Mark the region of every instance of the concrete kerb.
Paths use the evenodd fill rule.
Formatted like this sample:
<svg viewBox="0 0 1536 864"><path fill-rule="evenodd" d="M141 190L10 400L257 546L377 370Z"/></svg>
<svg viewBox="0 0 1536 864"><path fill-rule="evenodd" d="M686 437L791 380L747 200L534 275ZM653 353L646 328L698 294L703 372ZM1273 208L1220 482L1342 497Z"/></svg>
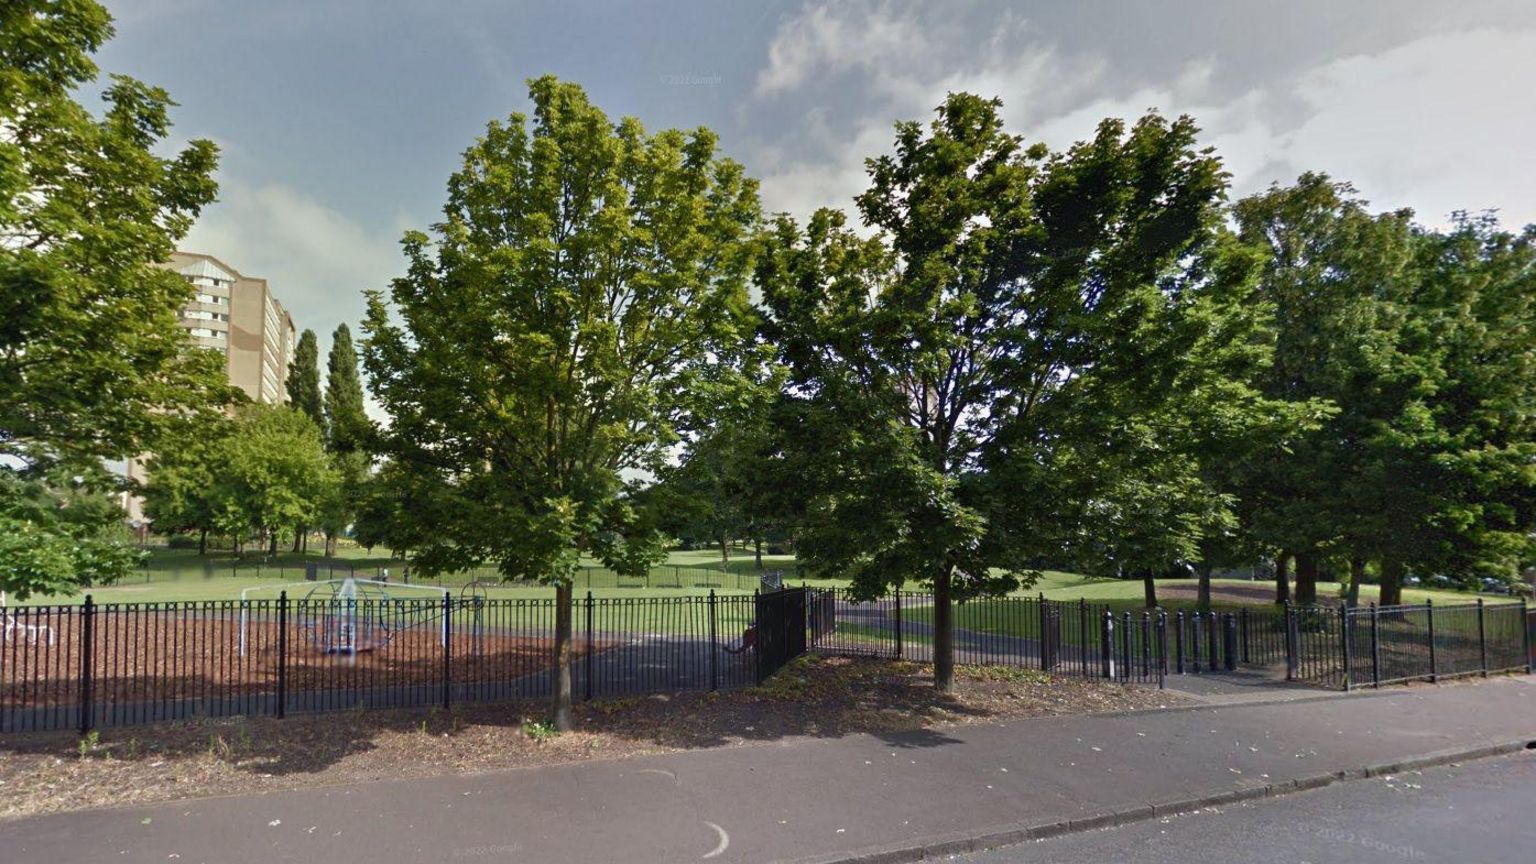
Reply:
<svg viewBox="0 0 1536 864"><path fill-rule="evenodd" d="M1016 824L979 831L939 835L897 847L872 848L861 851L801 859L781 864L901 864L970 853L1139 822L1162 817L1265 798L1281 797L1343 782L1373 778L1466 761L1496 757L1536 749L1536 740L1523 739L1487 745L1438 751L1423 756L1304 777L1288 781L1120 810L1039 825Z"/></svg>

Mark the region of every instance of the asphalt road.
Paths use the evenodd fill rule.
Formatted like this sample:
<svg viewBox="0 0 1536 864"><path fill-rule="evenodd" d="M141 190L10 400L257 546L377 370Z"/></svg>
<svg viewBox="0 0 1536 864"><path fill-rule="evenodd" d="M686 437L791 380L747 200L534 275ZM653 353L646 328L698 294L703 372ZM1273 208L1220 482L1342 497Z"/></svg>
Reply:
<svg viewBox="0 0 1536 864"><path fill-rule="evenodd" d="M1293 795L1007 848L956 860L977 864L1044 864L1048 862L1123 862L1127 864L1269 864L1273 862L1320 864L1402 864L1406 862L1473 864L1536 861L1536 752L1519 755L1348 783Z"/></svg>

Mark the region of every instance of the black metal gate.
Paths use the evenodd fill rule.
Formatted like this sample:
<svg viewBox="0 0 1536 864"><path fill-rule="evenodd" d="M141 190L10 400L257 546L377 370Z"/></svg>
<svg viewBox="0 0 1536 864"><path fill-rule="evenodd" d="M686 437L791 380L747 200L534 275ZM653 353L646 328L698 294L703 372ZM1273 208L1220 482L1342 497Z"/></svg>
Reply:
<svg viewBox="0 0 1536 864"><path fill-rule="evenodd" d="M793 659L805 653L806 649L808 596L804 587L787 589L757 595L756 603L757 681L761 683Z"/></svg>

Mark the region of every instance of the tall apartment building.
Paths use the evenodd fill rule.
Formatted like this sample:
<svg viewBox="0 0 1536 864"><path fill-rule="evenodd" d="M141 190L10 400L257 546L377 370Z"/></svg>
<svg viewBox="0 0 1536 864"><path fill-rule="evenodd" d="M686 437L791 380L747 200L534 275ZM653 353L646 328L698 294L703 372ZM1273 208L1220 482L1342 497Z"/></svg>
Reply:
<svg viewBox="0 0 1536 864"><path fill-rule="evenodd" d="M179 324L187 331L192 345L224 353L229 382L241 388L254 402L274 404L288 402L286 382L298 339L292 318L271 291L265 279L245 276L215 257L199 253L174 252L166 266L194 285L195 293L179 314ZM146 531L141 499L126 492L121 502L132 525ZM127 477L143 482L148 478L143 458L128 459L124 468Z"/></svg>
<svg viewBox="0 0 1536 864"><path fill-rule="evenodd" d="M167 266L195 286L196 294L181 312L180 323L188 331L193 344L225 353L229 382L243 389L253 401L274 404L287 402L286 380L298 339L293 320L269 288L265 279L245 276L218 259L207 254L175 252Z"/></svg>

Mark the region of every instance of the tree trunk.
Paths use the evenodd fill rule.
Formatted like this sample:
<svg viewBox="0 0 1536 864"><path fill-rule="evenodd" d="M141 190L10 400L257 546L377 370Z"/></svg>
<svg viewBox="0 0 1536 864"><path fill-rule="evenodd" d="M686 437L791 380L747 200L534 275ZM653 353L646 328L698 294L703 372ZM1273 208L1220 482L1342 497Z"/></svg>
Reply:
<svg viewBox="0 0 1536 864"><path fill-rule="evenodd" d="M1212 569L1209 564L1202 563L1198 570L1198 583L1197 606L1202 611L1208 611L1211 607L1211 577Z"/></svg>
<svg viewBox="0 0 1536 864"><path fill-rule="evenodd" d="M1318 557L1314 551L1296 553L1296 602L1301 605L1316 605L1317 598Z"/></svg>
<svg viewBox="0 0 1536 864"><path fill-rule="evenodd" d="M1402 579L1404 572L1403 562L1395 556L1389 554L1382 559L1381 566L1381 578L1379 604L1383 606L1393 606L1402 604Z"/></svg>
<svg viewBox="0 0 1536 864"><path fill-rule="evenodd" d="M277 530L274 528L269 531L269 545L268 552L269 556L276 556L278 551L279 538Z"/></svg>
<svg viewBox="0 0 1536 864"><path fill-rule="evenodd" d="M294 541L292 551L298 554L302 549L302 543L304 535L304 528L301 526L295 526Z"/></svg>
<svg viewBox="0 0 1536 864"><path fill-rule="evenodd" d="M951 693L953 688L954 663L953 648L953 610L951 596L951 570L946 564L934 580L933 601L933 654L935 690L940 693Z"/></svg>
<svg viewBox="0 0 1536 864"><path fill-rule="evenodd" d="M1143 571L1142 577L1144 593L1144 605L1149 609L1156 608L1158 604L1156 590L1155 577L1154 572L1150 567Z"/></svg>
<svg viewBox="0 0 1536 864"><path fill-rule="evenodd" d="M1277 556L1275 561L1276 603L1283 604L1289 601L1291 596L1288 572L1292 553L1282 550Z"/></svg>
<svg viewBox="0 0 1536 864"><path fill-rule="evenodd" d="M757 539L754 541L755 545L755 560L756 570L763 571L762 551L763 543L761 539Z"/></svg>
<svg viewBox="0 0 1536 864"><path fill-rule="evenodd" d="M324 553L326 557L334 557L336 553L337 539L334 531L327 531L325 535L325 540ZM372 547L369 547L370 555Z"/></svg>
<svg viewBox="0 0 1536 864"><path fill-rule="evenodd" d="M199 556L205 556L207 552L207 539L208 533L207 529L200 529L199 546L198 552Z"/></svg>
<svg viewBox="0 0 1536 864"><path fill-rule="evenodd" d="M1350 561L1350 583L1346 603L1351 608L1357 607L1359 603L1360 587L1366 575L1366 561L1360 557L1352 557Z"/></svg>
<svg viewBox="0 0 1536 864"><path fill-rule="evenodd" d="M722 537L719 541L719 545L722 563L722 572L729 571L729 539Z"/></svg>
<svg viewBox="0 0 1536 864"><path fill-rule="evenodd" d="M553 720L556 730L566 732L572 730L572 691L571 668L573 587L571 583L562 580L556 587L556 610L554 641L554 666L552 670Z"/></svg>

